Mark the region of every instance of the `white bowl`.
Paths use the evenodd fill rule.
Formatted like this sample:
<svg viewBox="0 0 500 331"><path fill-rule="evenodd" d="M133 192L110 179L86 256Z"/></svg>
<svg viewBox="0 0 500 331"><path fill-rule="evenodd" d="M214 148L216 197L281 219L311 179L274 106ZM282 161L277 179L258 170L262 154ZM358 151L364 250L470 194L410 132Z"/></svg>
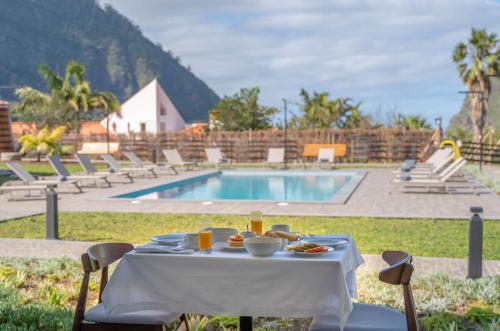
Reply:
<svg viewBox="0 0 500 331"><path fill-rule="evenodd" d="M236 229L228 228L212 228L212 242L214 243L218 242L227 241L230 237L238 234L238 232Z"/></svg>
<svg viewBox="0 0 500 331"><path fill-rule="evenodd" d="M259 257L266 257L271 256L276 253L280 249L282 245L282 241L280 238L260 237L255 237L253 238L248 238L244 239L244 245L246 249L251 255Z"/></svg>

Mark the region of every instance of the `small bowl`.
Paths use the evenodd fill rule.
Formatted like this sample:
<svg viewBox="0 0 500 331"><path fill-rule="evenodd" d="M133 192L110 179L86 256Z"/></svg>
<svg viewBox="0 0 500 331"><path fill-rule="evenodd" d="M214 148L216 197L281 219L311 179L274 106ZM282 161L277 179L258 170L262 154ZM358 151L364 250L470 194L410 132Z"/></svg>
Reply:
<svg viewBox="0 0 500 331"><path fill-rule="evenodd" d="M244 244L245 248L251 255L259 257L266 257L274 255L280 249L282 245L282 241L280 238L260 237L256 237L252 238L248 238L244 239Z"/></svg>

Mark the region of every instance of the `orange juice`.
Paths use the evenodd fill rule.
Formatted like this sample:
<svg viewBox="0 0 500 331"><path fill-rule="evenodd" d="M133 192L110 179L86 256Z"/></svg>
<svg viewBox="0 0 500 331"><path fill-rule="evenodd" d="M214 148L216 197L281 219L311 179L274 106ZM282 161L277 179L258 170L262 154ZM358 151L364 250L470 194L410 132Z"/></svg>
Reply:
<svg viewBox="0 0 500 331"><path fill-rule="evenodd" d="M210 230L203 230L199 232L199 249L202 251L210 251L212 248L212 231Z"/></svg>
<svg viewBox="0 0 500 331"><path fill-rule="evenodd" d="M251 222L251 231L256 233L258 237L262 235L262 219L252 219Z"/></svg>

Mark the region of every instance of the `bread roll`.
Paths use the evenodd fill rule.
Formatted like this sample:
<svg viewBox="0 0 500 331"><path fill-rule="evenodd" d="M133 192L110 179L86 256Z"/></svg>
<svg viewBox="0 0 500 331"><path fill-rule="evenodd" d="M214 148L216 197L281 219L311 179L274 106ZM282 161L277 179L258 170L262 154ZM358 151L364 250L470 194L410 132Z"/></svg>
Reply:
<svg viewBox="0 0 500 331"><path fill-rule="evenodd" d="M290 241L295 241L299 240L300 237L297 235L293 233L280 231L276 231L276 235L277 235L282 238L286 239Z"/></svg>

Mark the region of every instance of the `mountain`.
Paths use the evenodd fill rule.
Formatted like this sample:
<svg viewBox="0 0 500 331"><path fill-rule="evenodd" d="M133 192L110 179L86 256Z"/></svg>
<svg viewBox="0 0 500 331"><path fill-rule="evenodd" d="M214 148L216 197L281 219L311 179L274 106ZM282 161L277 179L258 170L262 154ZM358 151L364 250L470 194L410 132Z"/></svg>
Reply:
<svg viewBox="0 0 500 331"><path fill-rule="evenodd" d="M489 100L486 110L485 124L484 128L486 129L490 127L496 128L496 132L500 132L500 79L496 78L491 78L492 83L491 94ZM447 131L452 132L455 128L460 127L464 128L468 130L472 130L472 126L470 118L470 102L467 96L464 99L460 112L453 116L448 127Z"/></svg>
<svg viewBox="0 0 500 331"><path fill-rule="evenodd" d="M179 60L143 36L141 29L110 6L101 7L96 0L0 0L0 86L12 85L23 86L27 85L39 89L44 89L45 85L38 73L38 66L43 63L62 74L68 61L75 60L82 62L87 67L87 77L94 89L113 91L123 102L156 77L186 121L190 122L208 119L208 111L218 102L219 97L201 80L179 63ZM0 97L14 100L13 90L2 88L0 92Z"/></svg>

